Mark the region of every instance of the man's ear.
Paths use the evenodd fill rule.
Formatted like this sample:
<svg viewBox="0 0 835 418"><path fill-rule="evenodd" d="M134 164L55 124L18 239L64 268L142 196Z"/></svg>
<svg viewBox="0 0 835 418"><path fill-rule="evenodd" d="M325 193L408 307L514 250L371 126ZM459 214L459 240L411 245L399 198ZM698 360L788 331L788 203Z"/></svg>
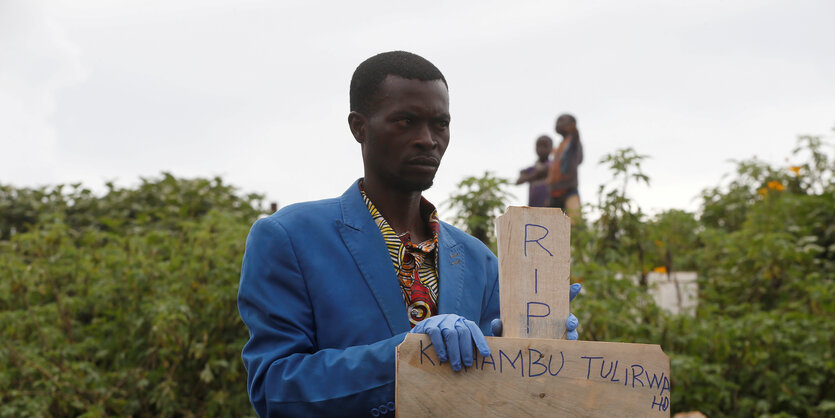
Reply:
<svg viewBox="0 0 835 418"><path fill-rule="evenodd" d="M366 136L366 125L367 121L366 117L362 114L355 111L351 111L348 116L349 127L356 141L361 144L365 142Z"/></svg>

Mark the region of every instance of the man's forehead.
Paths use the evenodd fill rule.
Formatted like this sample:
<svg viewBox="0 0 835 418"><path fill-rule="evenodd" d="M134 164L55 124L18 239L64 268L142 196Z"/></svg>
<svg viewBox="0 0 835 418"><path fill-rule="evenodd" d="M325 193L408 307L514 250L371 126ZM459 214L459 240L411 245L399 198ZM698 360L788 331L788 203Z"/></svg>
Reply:
<svg viewBox="0 0 835 418"><path fill-rule="evenodd" d="M387 106L405 109L423 107L430 105L438 112L448 112L448 103L449 99L446 85L441 79L433 80L427 80L409 79L394 75L388 75L381 83L375 94L375 101L377 105L386 104Z"/></svg>
<svg viewBox="0 0 835 418"><path fill-rule="evenodd" d="M378 88L378 93L382 92L399 91L408 92L437 91L442 90L448 93L446 84L441 79L429 80L424 80L405 78L397 75L389 74L383 79Z"/></svg>

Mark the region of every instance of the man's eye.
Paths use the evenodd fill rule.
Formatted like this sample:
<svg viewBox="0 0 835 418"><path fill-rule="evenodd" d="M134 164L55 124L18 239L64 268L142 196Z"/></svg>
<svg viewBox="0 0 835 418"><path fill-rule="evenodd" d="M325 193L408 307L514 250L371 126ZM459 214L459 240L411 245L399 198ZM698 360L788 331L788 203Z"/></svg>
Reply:
<svg viewBox="0 0 835 418"><path fill-rule="evenodd" d="M437 122L438 127L445 129L449 127L449 123L451 122L444 120Z"/></svg>
<svg viewBox="0 0 835 418"><path fill-rule="evenodd" d="M410 126L412 123L412 119L408 118L402 118L396 121L396 122L399 126L406 127Z"/></svg>

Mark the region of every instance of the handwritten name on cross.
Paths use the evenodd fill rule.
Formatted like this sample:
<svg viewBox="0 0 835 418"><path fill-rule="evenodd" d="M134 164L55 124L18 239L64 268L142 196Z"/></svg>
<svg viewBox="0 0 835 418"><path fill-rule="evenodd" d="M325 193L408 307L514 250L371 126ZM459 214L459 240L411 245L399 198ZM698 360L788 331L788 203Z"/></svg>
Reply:
<svg viewBox="0 0 835 418"><path fill-rule="evenodd" d="M396 412L398 416L489 417L521 416L670 417L670 361L658 345L564 340L566 318L568 314L570 220L559 209L519 207L511 207L497 221L499 260L500 309L503 322L503 337L486 337L492 354L486 358L476 354L473 366L454 373L448 363L439 363L428 335L409 334L397 348Z"/></svg>

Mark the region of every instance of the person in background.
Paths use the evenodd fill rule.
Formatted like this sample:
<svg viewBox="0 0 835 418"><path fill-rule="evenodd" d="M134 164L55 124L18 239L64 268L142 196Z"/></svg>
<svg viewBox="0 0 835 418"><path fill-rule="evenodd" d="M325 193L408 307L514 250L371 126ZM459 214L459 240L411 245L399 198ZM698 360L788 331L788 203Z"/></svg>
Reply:
<svg viewBox="0 0 835 418"><path fill-rule="evenodd" d="M535 149L538 158L534 165L520 171L519 177L516 182L517 185L525 183L529 183L529 195L528 206L535 207L549 207L550 199L547 181L548 172L550 164L549 157L553 147L552 139L546 135L542 135L536 140Z"/></svg>
<svg viewBox="0 0 835 418"><path fill-rule="evenodd" d="M564 138L553 151L551 164L549 169L547 181L550 194L550 201L549 206L562 209L573 218L580 215L580 202L578 188L578 166L583 162L583 150L575 117L569 114L562 114L557 118L555 131Z"/></svg>

